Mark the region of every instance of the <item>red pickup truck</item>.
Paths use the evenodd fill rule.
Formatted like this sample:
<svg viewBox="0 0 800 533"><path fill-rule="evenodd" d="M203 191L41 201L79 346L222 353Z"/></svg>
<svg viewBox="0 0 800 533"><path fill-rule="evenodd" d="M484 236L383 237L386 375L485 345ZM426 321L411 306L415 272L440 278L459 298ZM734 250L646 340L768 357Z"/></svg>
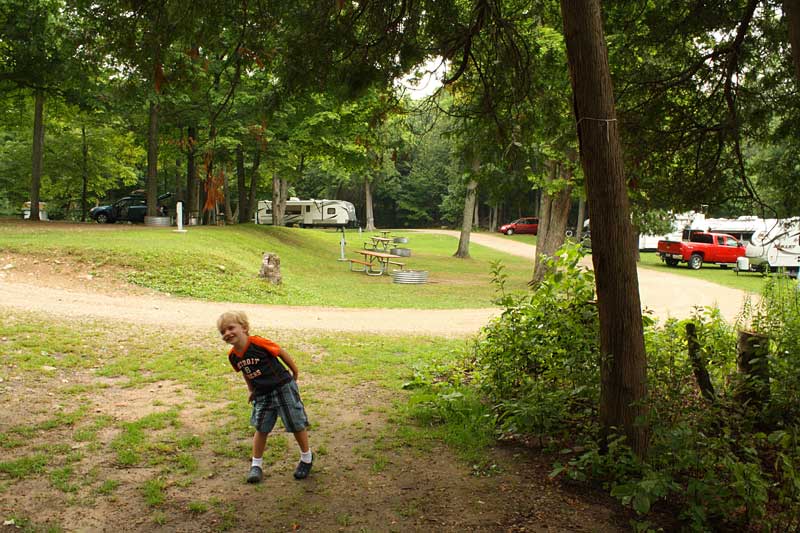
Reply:
<svg viewBox="0 0 800 533"><path fill-rule="evenodd" d="M730 264L735 264L738 258L745 255L745 246L731 235L715 233L691 232L690 239L686 241L678 241L660 240L657 245L657 250L661 258L667 265L672 267L677 266L679 262L686 261L690 269L699 270L703 263L720 263L723 268Z"/></svg>

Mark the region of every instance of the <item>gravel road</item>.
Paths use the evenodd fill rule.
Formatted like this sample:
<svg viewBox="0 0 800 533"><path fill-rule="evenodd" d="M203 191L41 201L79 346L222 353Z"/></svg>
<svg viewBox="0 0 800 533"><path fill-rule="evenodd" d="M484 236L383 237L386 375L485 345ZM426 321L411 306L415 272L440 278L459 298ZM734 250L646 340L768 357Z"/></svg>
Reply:
<svg viewBox="0 0 800 533"><path fill-rule="evenodd" d="M493 316L499 314L497 309L429 310L389 309L359 309L316 307L298 307L208 302L149 293L113 294L109 291L85 290L82 285L67 281L38 283L39 277L26 278L15 270L11 276L7 271L0 278L0 308L40 312L78 320L90 318L156 325L173 324L200 329L213 328L216 318L223 311L235 308L245 310L258 330L313 330L355 332L372 332L401 335L411 334L461 337L475 333ZM718 305L726 318L733 321L747 294L743 291L719 286L684 276L639 269L640 292L643 306L652 310L659 318L688 316L694 306ZM512 254L533 259L536 247L496 235L473 233L471 242ZM435 233L447 234L458 238L458 232L443 230L425 230Z"/></svg>

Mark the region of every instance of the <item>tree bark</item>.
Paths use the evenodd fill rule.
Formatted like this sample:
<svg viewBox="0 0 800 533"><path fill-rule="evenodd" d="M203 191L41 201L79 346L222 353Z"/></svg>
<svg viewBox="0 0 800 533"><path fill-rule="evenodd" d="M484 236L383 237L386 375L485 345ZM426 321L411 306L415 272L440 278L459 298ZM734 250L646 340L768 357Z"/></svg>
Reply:
<svg viewBox="0 0 800 533"><path fill-rule="evenodd" d="M568 185L560 191L553 193L545 193L541 194L539 223L534 272L531 284L535 286L541 282L547 272L543 257L552 257L559 248L564 244L567 224L571 203L571 194L572 186ZM553 181L558 173L562 173L562 177L570 181L572 176L572 170L552 160L549 181Z"/></svg>
<svg viewBox="0 0 800 533"><path fill-rule="evenodd" d="M244 223L248 221L247 194L245 169L244 160L244 151L241 143L237 145L236 152L236 169L237 179L238 201L238 223Z"/></svg>
<svg viewBox="0 0 800 533"><path fill-rule="evenodd" d="M261 149L257 148L254 155L250 181L249 193L247 201L247 220L254 220L255 211L258 201L256 197L257 193L258 185L259 170L261 158Z"/></svg>
<svg viewBox="0 0 800 533"><path fill-rule="evenodd" d="M186 209L186 203L185 192L183 188L182 178L181 173L181 162L180 157L176 157L175 162L175 173L174 177L175 197L176 204L181 201Z"/></svg>
<svg viewBox="0 0 800 533"><path fill-rule="evenodd" d="M368 231L374 231L376 228L374 223L373 200L372 198L371 183L369 178L365 178L364 193L365 191L365 229Z"/></svg>
<svg viewBox="0 0 800 533"><path fill-rule="evenodd" d="M795 69L796 81L800 82L800 0L784 0L783 7L787 17L789 36L789 40L793 62Z"/></svg>
<svg viewBox="0 0 800 533"><path fill-rule="evenodd" d="M229 176L228 167L227 162L223 170L223 183L224 205L224 214L225 218L224 223L226 224L234 222L233 217L230 198Z"/></svg>
<svg viewBox="0 0 800 533"><path fill-rule="evenodd" d="M40 221L40 216L39 208L40 198L41 179L43 170L44 146L44 106L45 96L43 91L36 91L35 96L35 105L33 135L32 150L32 167L29 221Z"/></svg>
<svg viewBox="0 0 800 533"><path fill-rule="evenodd" d="M579 203L578 208L578 212L576 226L575 237L576 241L580 243L582 239L583 233L583 226L585 219L585 201L581 195L578 201Z"/></svg>
<svg viewBox="0 0 800 533"><path fill-rule="evenodd" d="M196 166L196 160L197 128L193 126L187 127L187 162L186 185L187 206L184 212L186 218L185 223L189 217L198 217L199 207L198 188Z"/></svg>
<svg viewBox="0 0 800 533"><path fill-rule="evenodd" d="M737 360L740 379L735 392L735 397L740 403L750 405L759 409L769 402L771 393L770 388L769 353L769 340L766 336L751 332L740 331L738 336L737 347L738 356Z"/></svg>
<svg viewBox="0 0 800 533"><path fill-rule="evenodd" d="M453 257L464 258L470 258L469 248L473 214L476 201L478 181L474 179L470 179L467 186L462 222L462 227L457 250Z"/></svg>
<svg viewBox="0 0 800 533"><path fill-rule="evenodd" d="M633 238L629 204L624 176L620 141L599 0L560 0L573 96L573 104L580 147L581 161L587 185L588 199L592 207L593 264L595 273L600 326L601 362L601 384L600 417L604 437L622 431L634 452L643 457L648 448L648 430L642 421L647 413L646 358L635 256L630 246Z"/></svg>
<svg viewBox="0 0 800 533"><path fill-rule="evenodd" d="M147 211L147 216L157 216L157 196L158 184L157 180L158 164L158 115L159 107L157 103L151 100L149 111L148 146L147 159L146 193Z"/></svg>
<svg viewBox="0 0 800 533"><path fill-rule="evenodd" d="M284 219L286 202L285 198L287 186L284 180L279 177L277 173L273 173L273 185L272 206L273 226L285 226Z"/></svg>
<svg viewBox="0 0 800 533"><path fill-rule="evenodd" d="M81 128L82 136L82 178L81 201L81 221L85 223L88 207L87 202L88 190L88 145L86 135L86 129L84 124Z"/></svg>

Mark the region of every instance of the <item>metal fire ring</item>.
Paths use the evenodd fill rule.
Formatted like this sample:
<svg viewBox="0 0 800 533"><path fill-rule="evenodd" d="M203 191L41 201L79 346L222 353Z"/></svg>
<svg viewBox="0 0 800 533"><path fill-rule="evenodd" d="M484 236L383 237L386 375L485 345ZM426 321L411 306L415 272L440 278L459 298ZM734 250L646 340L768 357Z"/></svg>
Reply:
<svg viewBox="0 0 800 533"><path fill-rule="evenodd" d="M428 271L412 270L398 270L391 273L394 283L403 284L423 284L427 282L428 278Z"/></svg>
<svg viewBox="0 0 800 533"><path fill-rule="evenodd" d="M410 257L411 255L411 249L407 248L391 248L389 253L396 255L404 257Z"/></svg>

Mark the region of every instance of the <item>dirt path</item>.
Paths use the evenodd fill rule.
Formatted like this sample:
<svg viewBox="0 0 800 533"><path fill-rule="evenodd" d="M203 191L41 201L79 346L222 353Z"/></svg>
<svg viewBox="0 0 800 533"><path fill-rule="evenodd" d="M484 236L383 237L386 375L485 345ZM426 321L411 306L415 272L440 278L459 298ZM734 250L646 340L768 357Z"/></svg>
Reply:
<svg viewBox="0 0 800 533"><path fill-rule="evenodd" d="M458 337L475 333L493 316L499 314L497 309L425 310L387 309L351 309L312 307L271 306L231 303L214 303L170 296L106 283L66 265L53 269L53 265L34 263L21 256L0 258L0 307L50 313L54 315L75 318L89 317L145 324L179 323L187 327L208 328L223 311L233 308L244 309L255 323L283 330L314 330L360 332L370 331L391 334L414 334ZM644 307L651 309L659 318L688 316L694 306L718 305L727 320L733 320L741 308L746 292L680 276L639 268L640 293ZM472 242L532 260L535 252L534 246L493 235L475 233L471 235ZM458 238L458 232L443 230L425 230L434 233L446 234Z"/></svg>
<svg viewBox="0 0 800 533"><path fill-rule="evenodd" d="M670 317L683 318L690 315L694 306L718 306L723 316L732 322L740 311L748 293L742 290L730 288L680 275L639 268L638 273L640 296L643 308L652 310L656 316L662 319ZM535 252L535 246L508 239L499 234L472 233L470 238L472 242L510 254L530 259L532 265ZM458 238L459 232L448 230L424 230L428 232L449 235ZM585 267L592 268L591 257L584 260Z"/></svg>

